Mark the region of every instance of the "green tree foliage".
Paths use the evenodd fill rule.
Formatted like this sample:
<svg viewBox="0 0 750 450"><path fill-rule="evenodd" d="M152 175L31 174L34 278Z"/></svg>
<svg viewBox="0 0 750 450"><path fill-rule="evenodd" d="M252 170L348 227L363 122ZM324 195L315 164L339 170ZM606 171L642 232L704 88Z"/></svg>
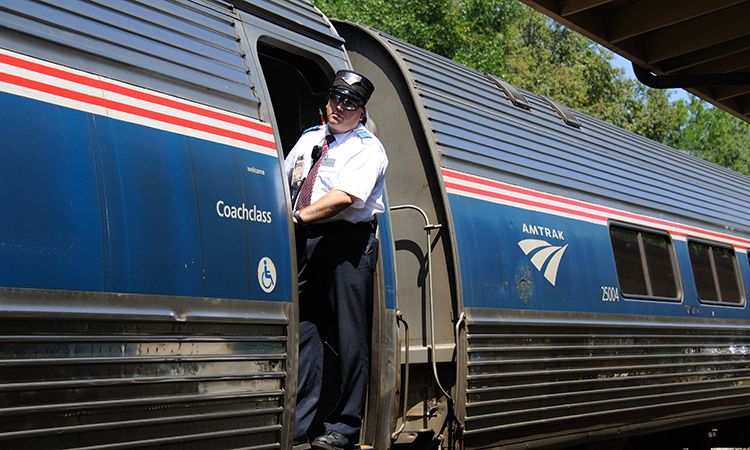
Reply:
<svg viewBox="0 0 750 450"><path fill-rule="evenodd" d="M452 0L410 0L398 1L376 0L323 0L314 2L327 16L359 23L367 25L425 49L453 59L459 46L458 10Z"/></svg>
<svg viewBox="0 0 750 450"><path fill-rule="evenodd" d="M694 155L744 174L750 176L750 125L708 104L693 96L687 107L689 113L688 118L676 139L674 146L687 151Z"/></svg>
<svg viewBox="0 0 750 450"><path fill-rule="evenodd" d="M667 91L650 89L633 80L626 78L623 70L612 66L613 54L574 32L514 0L312 0L326 15L367 25L423 48L454 60L476 70L493 74L529 91L550 97L570 107L652 139L683 150L746 174L750 174L750 126L696 98L689 101L672 101Z"/></svg>
<svg viewBox="0 0 750 450"><path fill-rule="evenodd" d="M460 38L453 59L460 63L479 71L493 74L503 78L507 71L508 60L511 55L511 48L515 39L514 32L508 25L516 22L521 16L522 11L519 7L517 0L464 0L454 5L457 21L456 25Z"/></svg>

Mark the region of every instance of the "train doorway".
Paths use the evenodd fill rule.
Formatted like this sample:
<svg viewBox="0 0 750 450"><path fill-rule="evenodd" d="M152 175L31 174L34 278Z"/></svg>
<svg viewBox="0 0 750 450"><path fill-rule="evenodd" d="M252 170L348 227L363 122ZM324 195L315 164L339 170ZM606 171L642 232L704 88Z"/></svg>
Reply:
<svg viewBox="0 0 750 450"><path fill-rule="evenodd" d="M259 60L273 108L273 112L284 156L288 155L302 133L309 128L325 123L324 111L328 92L335 70L324 60L316 56L302 52L274 41L261 41L258 45ZM384 402L380 397L395 390L396 378L392 365L395 348L384 351L382 342L394 343L392 336L397 332L386 324L395 324L395 319L384 314L385 304L381 262L374 278L375 289L373 302L368 308L368 321L370 328L370 370L368 394L368 400L359 439L360 448L380 447L389 442L390 430L388 417L391 412L391 398ZM336 406L339 394L340 380L337 363L338 350L326 339L325 350L324 383L320 406L311 433L324 432L323 420ZM380 376L384 372L391 373L390 377ZM297 358L291 370L296 371ZM390 369L384 368L390 364Z"/></svg>
<svg viewBox="0 0 750 450"><path fill-rule="evenodd" d="M276 122L284 154L286 156L304 131L309 128L324 122L323 110L333 70L327 69L331 76L315 61L261 40L258 45L258 53L266 84L270 95Z"/></svg>

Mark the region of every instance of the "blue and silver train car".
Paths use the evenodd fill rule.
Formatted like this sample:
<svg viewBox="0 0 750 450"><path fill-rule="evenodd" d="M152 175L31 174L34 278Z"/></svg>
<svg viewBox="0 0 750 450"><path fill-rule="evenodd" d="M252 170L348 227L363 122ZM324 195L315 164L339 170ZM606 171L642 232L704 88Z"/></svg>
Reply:
<svg viewBox="0 0 750 450"><path fill-rule="evenodd" d="M290 449L296 384L296 269L288 193L280 162L304 129L321 122L320 105L336 69L353 68L366 74L377 86L367 112L390 157L387 190L390 212L380 219L381 254L372 313L371 377L359 447L423 449L562 448L599 443L607 448L645 448L665 436L671 444L703 449L734 429L725 420L750 416L747 302L750 238L747 178L628 133L373 30L346 22L331 22L305 0L122 0L0 0L0 449L211 448Z"/></svg>
<svg viewBox="0 0 750 450"><path fill-rule="evenodd" d="M112 2L92 0L0 0L0 449L138 448L221 448L290 449L296 386L296 272L288 192L279 163L303 130L320 122L318 93L326 91L336 70L349 67L342 40L320 12L306 1L137 0ZM390 248L384 248L386 269L381 269L375 330L387 322L395 334L393 275L387 277ZM379 361L391 361L394 350L378 344L374 369L381 373ZM392 400L372 402L369 418L391 409ZM371 383L373 395L395 390L395 372L386 390L378 379ZM390 295L390 321L386 320L385 295Z"/></svg>
<svg viewBox="0 0 750 450"><path fill-rule="evenodd" d="M552 100L516 88L491 75L482 74L368 28L345 22L333 23L345 40L353 66L373 79L381 94L368 105L372 121L392 160L387 177L397 272L398 311L409 327L408 343L402 343L401 361L410 381L394 441L403 444L429 441L469 449L565 448L602 443L604 448L705 448L738 430L720 420L750 415L750 326L747 297L750 287L750 179L570 110Z"/></svg>

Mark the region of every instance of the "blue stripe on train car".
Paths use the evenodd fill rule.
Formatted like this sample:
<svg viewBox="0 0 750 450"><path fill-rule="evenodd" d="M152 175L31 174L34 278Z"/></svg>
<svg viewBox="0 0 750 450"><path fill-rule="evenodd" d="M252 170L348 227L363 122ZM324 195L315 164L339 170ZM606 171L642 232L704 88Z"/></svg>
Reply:
<svg viewBox="0 0 750 450"><path fill-rule="evenodd" d="M385 293L385 305L386 309L394 310L396 307L396 288L394 254L392 244L392 237L388 213L386 212L380 216L378 220L379 224L379 237L381 254L379 255L383 265L383 281Z"/></svg>
<svg viewBox="0 0 750 450"><path fill-rule="evenodd" d="M585 223L541 213L456 195L449 195L457 239L459 257L463 275L464 303L466 307L532 310L599 312L593 309L592 298L601 301L601 290L588 280L609 279L616 285L613 263L608 266L591 258L602 253L592 250L597 232L606 234L606 227ZM546 242L550 250L544 263L538 269L532 261L533 255L526 255L519 244L529 240Z"/></svg>
<svg viewBox="0 0 750 450"><path fill-rule="evenodd" d="M702 305L697 301L686 241L673 240L679 267L682 293L674 300L646 300L630 298L619 291L607 225L504 205L450 193L449 198L453 214L460 263L462 270L465 307L472 308L666 316L676 317L693 315L716 318L738 319L747 315L746 308L734 306ZM747 273L750 268L746 255L742 254L738 259L742 272Z"/></svg>
<svg viewBox="0 0 750 450"><path fill-rule="evenodd" d="M290 248L278 158L217 143L0 92L0 211L0 285L10 287L282 301L292 300Z"/></svg>

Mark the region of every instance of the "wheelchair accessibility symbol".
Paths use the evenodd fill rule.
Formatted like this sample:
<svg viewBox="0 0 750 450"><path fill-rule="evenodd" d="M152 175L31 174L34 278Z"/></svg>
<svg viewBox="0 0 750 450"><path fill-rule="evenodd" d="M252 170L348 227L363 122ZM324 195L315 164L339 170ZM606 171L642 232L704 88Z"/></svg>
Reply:
<svg viewBox="0 0 750 450"><path fill-rule="evenodd" d="M260 260L258 267L258 280L260 285L264 292L269 293L274 290L276 283L276 271L275 266L270 258L265 257Z"/></svg>

